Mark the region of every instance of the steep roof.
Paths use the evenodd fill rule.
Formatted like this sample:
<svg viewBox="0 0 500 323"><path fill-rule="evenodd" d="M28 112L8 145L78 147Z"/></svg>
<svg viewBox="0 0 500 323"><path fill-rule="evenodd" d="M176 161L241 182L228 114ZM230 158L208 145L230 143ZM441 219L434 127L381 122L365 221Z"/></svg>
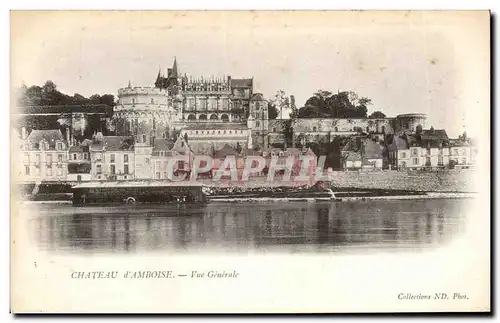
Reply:
<svg viewBox="0 0 500 323"><path fill-rule="evenodd" d="M382 157L383 150L383 146L378 143L368 139L363 141L363 157L367 159L381 159Z"/></svg>
<svg viewBox="0 0 500 323"><path fill-rule="evenodd" d="M234 156L238 155L237 151L233 148L227 144L224 147L217 151L216 150L215 157L218 158L225 158L228 156Z"/></svg>
<svg viewBox="0 0 500 323"><path fill-rule="evenodd" d="M169 139L163 139L157 138L154 140L153 151L168 151L172 149L174 145L174 141Z"/></svg>
<svg viewBox="0 0 500 323"><path fill-rule="evenodd" d="M439 147L448 145L448 143L449 139L445 130L441 129L437 130L432 129L430 130L422 130L421 134L420 135L420 140L423 148L424 147Z"/></svg>
<svg viewBox="0 0 500 323"><path fill-rule="evenodd" d="M102 150L103 148L109 151L126 151L133 150L134 145L132 137L124 136L103 136L102 142L93 142L91 146L91 150Z"/></svg>
<svg viewBox="0 0 500 323"><path fill-rule="evenodd" d="M246 155L247 156L259 156L261 155L261 151L260 151L256 149L250 149L246 148L242 150L242 154Z"/></svg>
<svg viewBox="0 0 500 323"><path fill-rule="evenodd" d="M391 151L403 150L408 149L408 145L405 139L398 136L394 136L392 142L386 147L389 149L387 150L393 152Z"/></svg>
<svg viewBox="0 0 500 323"><path fill-rule="evenodd" d="M469 141L465 141L461 139L449 139L449 143L450 147L464 147L471 146L471 143Z"/></svg>
<svg viewBox="0 0 500 323"><path fill-rule="evenodd" d="M361 154L359 152L349 151L343 154L345 160L348 161L361 161Z"/></svg>
<svg viewBox="0 0 500 323"><path fill-rule="evenodd" d="M264 95L260 93L256 93L252 95L251 100L252 101L261 101L265 100L263 96Z"/></svg>
<svg viewBox="0 0 500 323"><path fill-rule="evenodd" d="M253 85L253 79L251 78L249 79L231 79L231 87L234 88L251 88Z"/></svg>
<svg viewBox="0 0 500 323"><path fill-rule="evenodd" d="M32 130L28 137L27 136L26 140L32 143L39 143L43 140L47 142L48 143L50 148L55 148L56 141L64 141L64 137L60 131L61 130Z"/></svg>

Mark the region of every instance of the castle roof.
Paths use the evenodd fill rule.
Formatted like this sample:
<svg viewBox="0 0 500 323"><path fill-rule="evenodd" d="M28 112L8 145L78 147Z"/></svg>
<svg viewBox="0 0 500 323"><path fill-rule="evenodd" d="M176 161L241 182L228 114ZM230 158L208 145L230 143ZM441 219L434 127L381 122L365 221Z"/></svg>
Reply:
<svg viewBox="0 0 500 323"><path fill-rule="evenodd" d="M251 101L261 101L265 100L262 94L260 93L256 93L251 97Z"/></svg>
<svg viewBox="0 0 500 323"><path fill-rule="evenodd" d="M253 85L253 79L251 78L249 79L231 79L231 87L234 88L251 88Z"/></svg>
<svg viewBox="0 0 500 323"><path fill-rule="evenodd" d="M50 148L55 148L55 145L57 141L64 141L64 137L60 131L61 130L32 130L28 137L25 139L29 142L36 143L38 143L42 141L46 141L49 145Z"/></svg>

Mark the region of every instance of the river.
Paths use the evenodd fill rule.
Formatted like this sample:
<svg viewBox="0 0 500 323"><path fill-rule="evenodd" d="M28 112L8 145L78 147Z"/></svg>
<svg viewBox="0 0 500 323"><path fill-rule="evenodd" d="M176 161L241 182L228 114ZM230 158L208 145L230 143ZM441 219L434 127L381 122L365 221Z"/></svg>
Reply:
<svg viewBox="0 0 500 323"><path fill-rule="evenodd" d="M345 202L281 202L212 203L202 206L146 205L115 207L76 207L66 204L20 204L18 216L24 218L31 242L40 249L51 252L74 254L82 253L211 252L217 251L245 253L254 252L339 252L356 250L362 252L377 250L391 251L406 250L417 251L446 244L454 237L463 233L468 199L434 199L430 200L380 200Z"/></svg>

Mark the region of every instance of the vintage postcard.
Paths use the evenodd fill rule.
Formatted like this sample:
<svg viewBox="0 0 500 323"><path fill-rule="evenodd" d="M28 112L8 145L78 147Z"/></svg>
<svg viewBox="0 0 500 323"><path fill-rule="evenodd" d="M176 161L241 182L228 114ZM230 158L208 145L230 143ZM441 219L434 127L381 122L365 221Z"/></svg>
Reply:
<svg viewBox="0 0 500 323"><path fill-rule="evenodd" d="M15 313L350 313L387 312L490 312L490 13L486 11L11 11L11 118L10 122L11 188L11 310Z"/></svg>

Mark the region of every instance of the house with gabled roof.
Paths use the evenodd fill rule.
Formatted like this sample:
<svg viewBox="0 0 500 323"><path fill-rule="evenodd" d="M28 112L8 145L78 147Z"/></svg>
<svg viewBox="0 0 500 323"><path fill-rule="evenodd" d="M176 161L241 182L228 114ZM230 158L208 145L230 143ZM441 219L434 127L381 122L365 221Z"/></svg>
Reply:
<svg viewBox="0 0 500 323"><path fill-rule="evenodd" d="M184 174L189 174L194 160L194 154L190 148L186 139L182 136L178 136L176 140L166 139L155 139L151 157L152 165L152 173L150 178L157 179L169 179L169 167L172 167L173 176L178 176Z"/></svg>
<svg viewBox="0 0 500 323"><path fill-rule="evenodd" d="M97 133L94 137L90 146L91 162L92 163L91 174L92 180L129 180L134 179L134 157L135 153L134 148L135 143L133 137L125 136L103 136L102 133Z"/></svg>
<svg viewBox="0 0 500 323"><path fill-rule="evenodd" d="M22 142L21 150L22 154L22 162L24 168L20 175L19 181L37 182L44 181L65 181L67 176L67 164L69 143L58 128L49 130L32 130Z"/></svg>

